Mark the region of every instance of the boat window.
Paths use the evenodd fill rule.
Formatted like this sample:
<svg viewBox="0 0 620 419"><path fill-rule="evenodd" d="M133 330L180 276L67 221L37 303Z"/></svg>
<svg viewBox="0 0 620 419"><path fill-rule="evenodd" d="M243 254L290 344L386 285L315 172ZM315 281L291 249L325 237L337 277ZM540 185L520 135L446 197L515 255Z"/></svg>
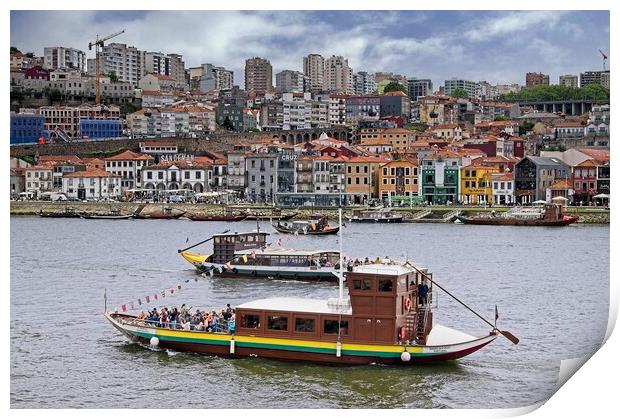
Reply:
<svg viewBox="0 0 620 419"><path fill-rule="evenodd" d="M323 331L324 334L338 334L340 329L340 335L348 335L348 321L328 320L324 320L324 324Z"/></svg>
<svg viewBox="0 0 620 419"><path fill-rule="evenodd" d="M310 333L315 332L315 319L311 318L299 318L299 317L295 319L295 332L306 332Z"/></svg>
<svg viewBox="0 0 620 419"><path fill-rule="evenodd" d="M244 328L259 329L260 327L260 316L255 314L242 314L241 317L240 326L238 326Z"/></svg>
<svg viewBox="0 0 620 419"><path fill-rule="evenodd" d="M220 237L215 237L214 239L214 243L219 244L220 242Z"/></svg>
<svg viewBox="0 0 620 419"><path fill-rule="evenodd" d="M378 282L378 290L381 292L391 292L393 289L393 281L390 279L380 279Z"/></svg>
<svg viewBox="0 0 620 419"><path fill-rule="evenodd" d="M353 289L358 290L367 290L371 289L371 281L370 279L366 279L360 280L362 279L357 279L353 281Z"/></svg>
<svg viewBox="0 0 620 419"><path fill-rule="evenodd" d="M281 315L268 315L267 318L267 329L271 330L288 331L288 317Z"/></svg>

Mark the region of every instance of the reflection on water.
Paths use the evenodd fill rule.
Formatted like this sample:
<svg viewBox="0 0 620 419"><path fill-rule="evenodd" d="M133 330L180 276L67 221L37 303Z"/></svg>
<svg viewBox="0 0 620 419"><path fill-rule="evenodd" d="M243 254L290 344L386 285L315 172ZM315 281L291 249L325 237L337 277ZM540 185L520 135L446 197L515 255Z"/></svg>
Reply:
<svg viewBox="0 0 620 419"><path fill-rule="evenodd" d="M152 349L129 342L103 319L103 288L107 289L109 308L180 283L186 285L180 294L165 299L165 304L217 309L255 299L279 295L326 298L336 294L335 284L197 277L175 250L212 234L230 228L223 223L199 223L182 220L113 221L24 217L11 219L11 407L18 408L119 408L153 407L152 400L165 394L179 407L238 407L245 408L414 407L421 408L520 407L548 398L555 389L560 359L588 354L599 346L606 327L609 293L609 228L605 226L573 226L565 228L525 228L430 224L396 225L349 225L344 231L344 250L353 257L405 257L431 269L437 281L492 320L495 303L500 309L500 327L511 331L522 340L518 347L501 338L481 351L455 362L406 368L382 365L339 367L256 359L229 359ZM434 315L437 322L474 334L487 334L489 328L445 295L439 293L439 308ZM263 222L271 243L282 237L285 247L338 249L338 237L280 236ZM254 221L233 224L233 232L255 229ZM225 398L206 397L215 390ZM208 254L209 244L196 249Z"/></svg>

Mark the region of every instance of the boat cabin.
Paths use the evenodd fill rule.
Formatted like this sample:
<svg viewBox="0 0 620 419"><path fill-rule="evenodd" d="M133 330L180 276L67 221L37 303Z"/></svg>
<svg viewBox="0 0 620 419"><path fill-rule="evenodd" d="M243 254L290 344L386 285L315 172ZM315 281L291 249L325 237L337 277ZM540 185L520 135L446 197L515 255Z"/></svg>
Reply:
<svg viewBox="0 0 620 419"><path fill-rule="evenodd" d="M344 301L336 299L322 300L299 298L272 298L249 302L236 307L236 333L240 335L333 341L357 343L391 344L408 341L423 345L432 326L432 284L411 267L393 264L359 265L346 275L349 299ZM425 282L430 287L426 298L423 302L418 297L418 286ZM424 269L418 269L432 279L431 274Z"/></svg>
<svg viewBox="0 0 620 419"><path fill-rule="evenodd" d="M213 236L213 252L212 261L215 263L225 263L233 259L238 251L249 249L260 249L266 246L266 238L269 233L261 232L256 232L221 234L217 234Z"/></svg>
<svg viewBox="0 0 620 419"><path fill-rule="evenodd" d="M338 267L339 259L340 256L338 251L328 250L301 250L295 249L273 248L268 247L264 249L248 249L236 252L235 265L281 266L292 267L309 267L313 268L326 267ZM247 255L247 262L242 256Z"/></svg>

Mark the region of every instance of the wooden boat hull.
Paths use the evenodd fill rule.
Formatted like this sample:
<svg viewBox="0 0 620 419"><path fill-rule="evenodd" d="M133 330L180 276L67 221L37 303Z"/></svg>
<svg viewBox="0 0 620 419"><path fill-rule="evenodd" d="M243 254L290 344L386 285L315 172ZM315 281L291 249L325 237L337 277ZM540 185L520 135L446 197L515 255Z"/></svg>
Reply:
<svg viewBox="0 0 620 419"><path fill-rule="evenodd" d="M381 218L366 218L348 217L349 221L353 223L401 223L404 217L400 216L395 216L397 217Z"/></svg>
<svg viewBox="0 0 620 419"><path fill-rule="evenodd" d="M157 348L234 358L258 357L286 361L305 362L338 365L392 364L414 366L419 364L457 359L477 351L490 343L498 337L495 331L486 336L455 344L435 346L387 344L342 343L339 355L336 341L323 341L304 339L281 338L193 331L186 331L152 327L140 322L133 316L116 313L106 313L105 317L114 327L131 341L150 347L150 339L155 336L158 341ZM404 361L401 357L404 351L410 352L410 361Z"/></svg>
<svg viewBox="0 0 620 419"><path fill-rule="evenodd" d="M46 218L80 218L80 214L78 213L53 212L48 213L40 212L39 212L38 216Z"/></svg>
<svg viewBox="0 0 620 419"><path fill-rule="evenodd" d="M277 224L272 224L272 227L277 231L284 234L293 234L297 233L299 235L313 235L318 236L336 234L339 232L340 227L333 227L328 230L309 230L305 231L301 229L292 229L286 228L282 226L278 226Z"/></svg>
<svg viewBox="0 0 620 419"><path fill-rule="evenodd" d="M318 267L300 266L296 267L286 266L241 265L231 264L231 269L229 269L223 264L209 262L207 256L185 252L181 252L181 256L194 266L197 272L208 275L212 271L217 270L216 276L235 277L247 277L274 279L287 279L305 281L331 281L336 282L338 279L338 271L333 267Z"/></svg>
<svg viewBox="0 0 620 419"><path fill-rule="evenodd" d="M124 215L114 215L92 214L83 214L82 213L81 218L88 219L106 219L115 220L130 219L134 217L132 214Z"/></svg>
<svg viewBox="0 0 620 419"><path fill-rule="evenodd" d="M193 221L216 221L233 222L245 220L247 218L247 214L243 213L238 215L207 215L203 216L192 214L186 215L186 219L187 218Z"/></svg>
<svg viewBox="0 0 620 419"><path fill-rule="evenodd" d="M186 212L182 212L175 214L163 213L159 213L139 214L135 215L135 218L140 219L178 219L182 217L185 213Z"/></svg>
<svg viewBox="0 0 620 419"><path fill-rule="evenodd" d="M457 216L458 220L465 224L480 225L493 225L516 226L564 226L576 223L579 217L566 216L559 220L546 220L542 219L534 220L525 220L513 219L502 217L482 217L478 218L474 217Z"/></svg>

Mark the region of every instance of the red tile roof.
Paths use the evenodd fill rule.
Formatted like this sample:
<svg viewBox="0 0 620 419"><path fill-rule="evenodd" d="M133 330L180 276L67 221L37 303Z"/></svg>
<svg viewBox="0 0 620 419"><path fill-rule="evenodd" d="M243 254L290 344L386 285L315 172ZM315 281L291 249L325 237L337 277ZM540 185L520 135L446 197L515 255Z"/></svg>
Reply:
<svg viewBox="0 0 620 419"><path fill-rule="evenodd" d="M104 159L106 161L133 161L140 160L144 161L153 160L153 157L148 155L134 152L130 150L125 151L118 154Z"/></svg>
<svg viewBox="0 0 620 419"><path fill-rule="evenodd" d="M92 167L88 167L86 170L82 171L75 172L62 176L68 178L75 178L98 177L121 177L121 176L101 169Z"/></svg>

